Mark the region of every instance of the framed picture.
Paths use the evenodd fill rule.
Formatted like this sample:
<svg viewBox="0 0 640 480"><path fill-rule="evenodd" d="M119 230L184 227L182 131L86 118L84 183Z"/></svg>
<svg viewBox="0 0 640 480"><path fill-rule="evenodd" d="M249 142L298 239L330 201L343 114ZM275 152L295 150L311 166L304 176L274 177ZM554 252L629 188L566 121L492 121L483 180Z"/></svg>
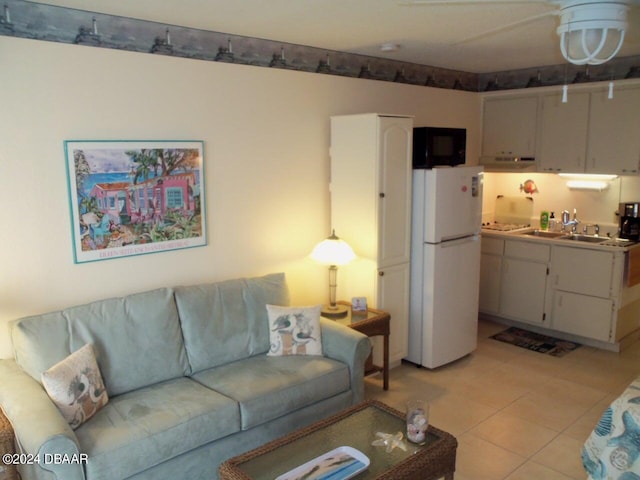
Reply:
<svg viewBox="0 0 640 480"><path fill-rule="evenodd" d="M366 297L352 297L352 312L357 313L366 313L367 311L367 302Z"/></svg>
<svg viewBox="0 0 640 480"><path fill-rule="evenodd" d="M80 263L202 246L206 245L204 170L202 141L65 141L65 151L71 214L74 261Z"/></svg>

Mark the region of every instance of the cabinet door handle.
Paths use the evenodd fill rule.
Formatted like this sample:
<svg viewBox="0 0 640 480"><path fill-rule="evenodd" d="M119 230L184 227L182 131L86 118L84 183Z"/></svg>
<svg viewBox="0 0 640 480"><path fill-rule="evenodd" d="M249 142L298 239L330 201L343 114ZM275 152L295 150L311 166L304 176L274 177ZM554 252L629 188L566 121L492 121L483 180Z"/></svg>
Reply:
<svg viewBox="0 0 640 480"><path fill-rule="evenodd" d="M382 277L383 275L384 277L384 271L380 271L379 270L378 275Z"/></svg>
<svg viewBox="0 0 640 480"><path fill-rule="evenodd" d="M562 301L563 297L564 296L560 295L558 297L558 307L562 307L562 303L563 303Z"/></svg>
<svg viewBox="0 0 640 480"><path fill-rule="evenodd" d="M379 192L379 197L381 198L385 198L385 193L381 192L380 194Z"/></svg>

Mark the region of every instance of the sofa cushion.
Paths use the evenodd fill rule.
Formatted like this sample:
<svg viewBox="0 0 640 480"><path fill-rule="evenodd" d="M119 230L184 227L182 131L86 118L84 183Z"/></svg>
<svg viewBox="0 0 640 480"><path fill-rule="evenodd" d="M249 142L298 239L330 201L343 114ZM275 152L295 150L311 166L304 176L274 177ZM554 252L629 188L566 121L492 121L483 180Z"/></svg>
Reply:
<svg viewBox="0 0 640 480"><path fill-rule="evenodd" d="M303 354L314 355L322 355L322 343L320 323L321 305L306 307L287 307L272 305L266 305L269 321L270 349L267 355L274 356Z"/></svg>
<svg viewBox="0 0 640 480"><path fill-rule="evenodd" d="M246 430L350 389L349 369L346 364L322 356L284 356L278 357L257 356L197 373L192 378L210 388L238 401L240 405L242 430Z"/></svg>
<svg viewBox="0 0 640 480"><path fill-rule="evenodd" d="M10 329L15 359L17 364L35 380L41 384L41 376L43 372L68 356L71 352L69 346L69 333L67 321L62 312L54 312L45 314L27 317L10 322Z"/></svg>
<svg viewBox="0 0 640 480"><path fill-rule="evenodd" d="M180 325L172 290L165 288L118 298L98 301L57 312L28 317L12 322L11 329L16 362L35 379L40 383L42 372L59 362L87 343L92 343L100 367L104 382L110 396L121 394L132 390L188 374L190 370L184 347Z"/></svg>
<svg viewBox="0 0 640 480"><path fill-rule="evenodd" d="M238 431L240 423L239 410L236 402L187 378L183 377L131 392L114 398L88 422L76 430L81 451L89 456L86 467L87 478L110 480L128 477L183 453Z"/></svg>
<svg viewBox="0 0 640 480"><path fill-rule="evenodd" d="M63 312L69 322L70 344L72 351L87 343L93 343L107 389L110 396L117 395L160 382L189 374L190 370L184 347L180 325L172 289L163 288L147 292L97 302L68 309Z"/></svg>
<svg viewBox="0 0 640 480"><path fill-rule="evenodd" d="M278 273L255 278L231 280L217 283L175 288L175 297L183 332L185 345L192 371L196 372L267 352L270 346L266 304L288 305L289 297L284 274Z"/></svg>
<svg viewBox="0 0 640 480"><path fill-rule="evenodd" d="M91 345L87 344L44 372L42 376L42 382L48 395L58 408L67 422L74 430L89 419L108 402L108 395Z"/></svg>

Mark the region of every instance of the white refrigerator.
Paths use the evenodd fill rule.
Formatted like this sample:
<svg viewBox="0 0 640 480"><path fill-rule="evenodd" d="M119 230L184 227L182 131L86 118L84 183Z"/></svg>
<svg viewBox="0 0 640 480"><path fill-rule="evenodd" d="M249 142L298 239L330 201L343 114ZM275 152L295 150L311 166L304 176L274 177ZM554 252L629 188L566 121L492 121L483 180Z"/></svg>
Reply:
<svg viewBox="0 0 640 480"><path fill-rule="evenodd" d="M478 305L480 266L480 235L482 216L482 202L483 168L473 166L459 166L413 170L413 196L409 335L408 361L429 368L435 368L459 359L475 350L477 343Z"/></svg>

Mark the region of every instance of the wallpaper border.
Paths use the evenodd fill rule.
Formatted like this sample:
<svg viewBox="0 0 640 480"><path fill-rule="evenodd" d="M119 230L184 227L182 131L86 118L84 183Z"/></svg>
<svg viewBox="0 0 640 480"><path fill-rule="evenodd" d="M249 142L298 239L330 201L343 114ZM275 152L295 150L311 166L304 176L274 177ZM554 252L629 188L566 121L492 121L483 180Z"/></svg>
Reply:
<svg viewBox="0 0 640 480"><path fill-rule="evenodd" d="M24 0L5 0L0 20L0 35L169 56L317 73L475 92L524 88L640 77L640 56L617 58L601 66L581 67L567 64L508 71L479 74L343 52L332 51L313 47L135 19L31 2Z"/></svg>

